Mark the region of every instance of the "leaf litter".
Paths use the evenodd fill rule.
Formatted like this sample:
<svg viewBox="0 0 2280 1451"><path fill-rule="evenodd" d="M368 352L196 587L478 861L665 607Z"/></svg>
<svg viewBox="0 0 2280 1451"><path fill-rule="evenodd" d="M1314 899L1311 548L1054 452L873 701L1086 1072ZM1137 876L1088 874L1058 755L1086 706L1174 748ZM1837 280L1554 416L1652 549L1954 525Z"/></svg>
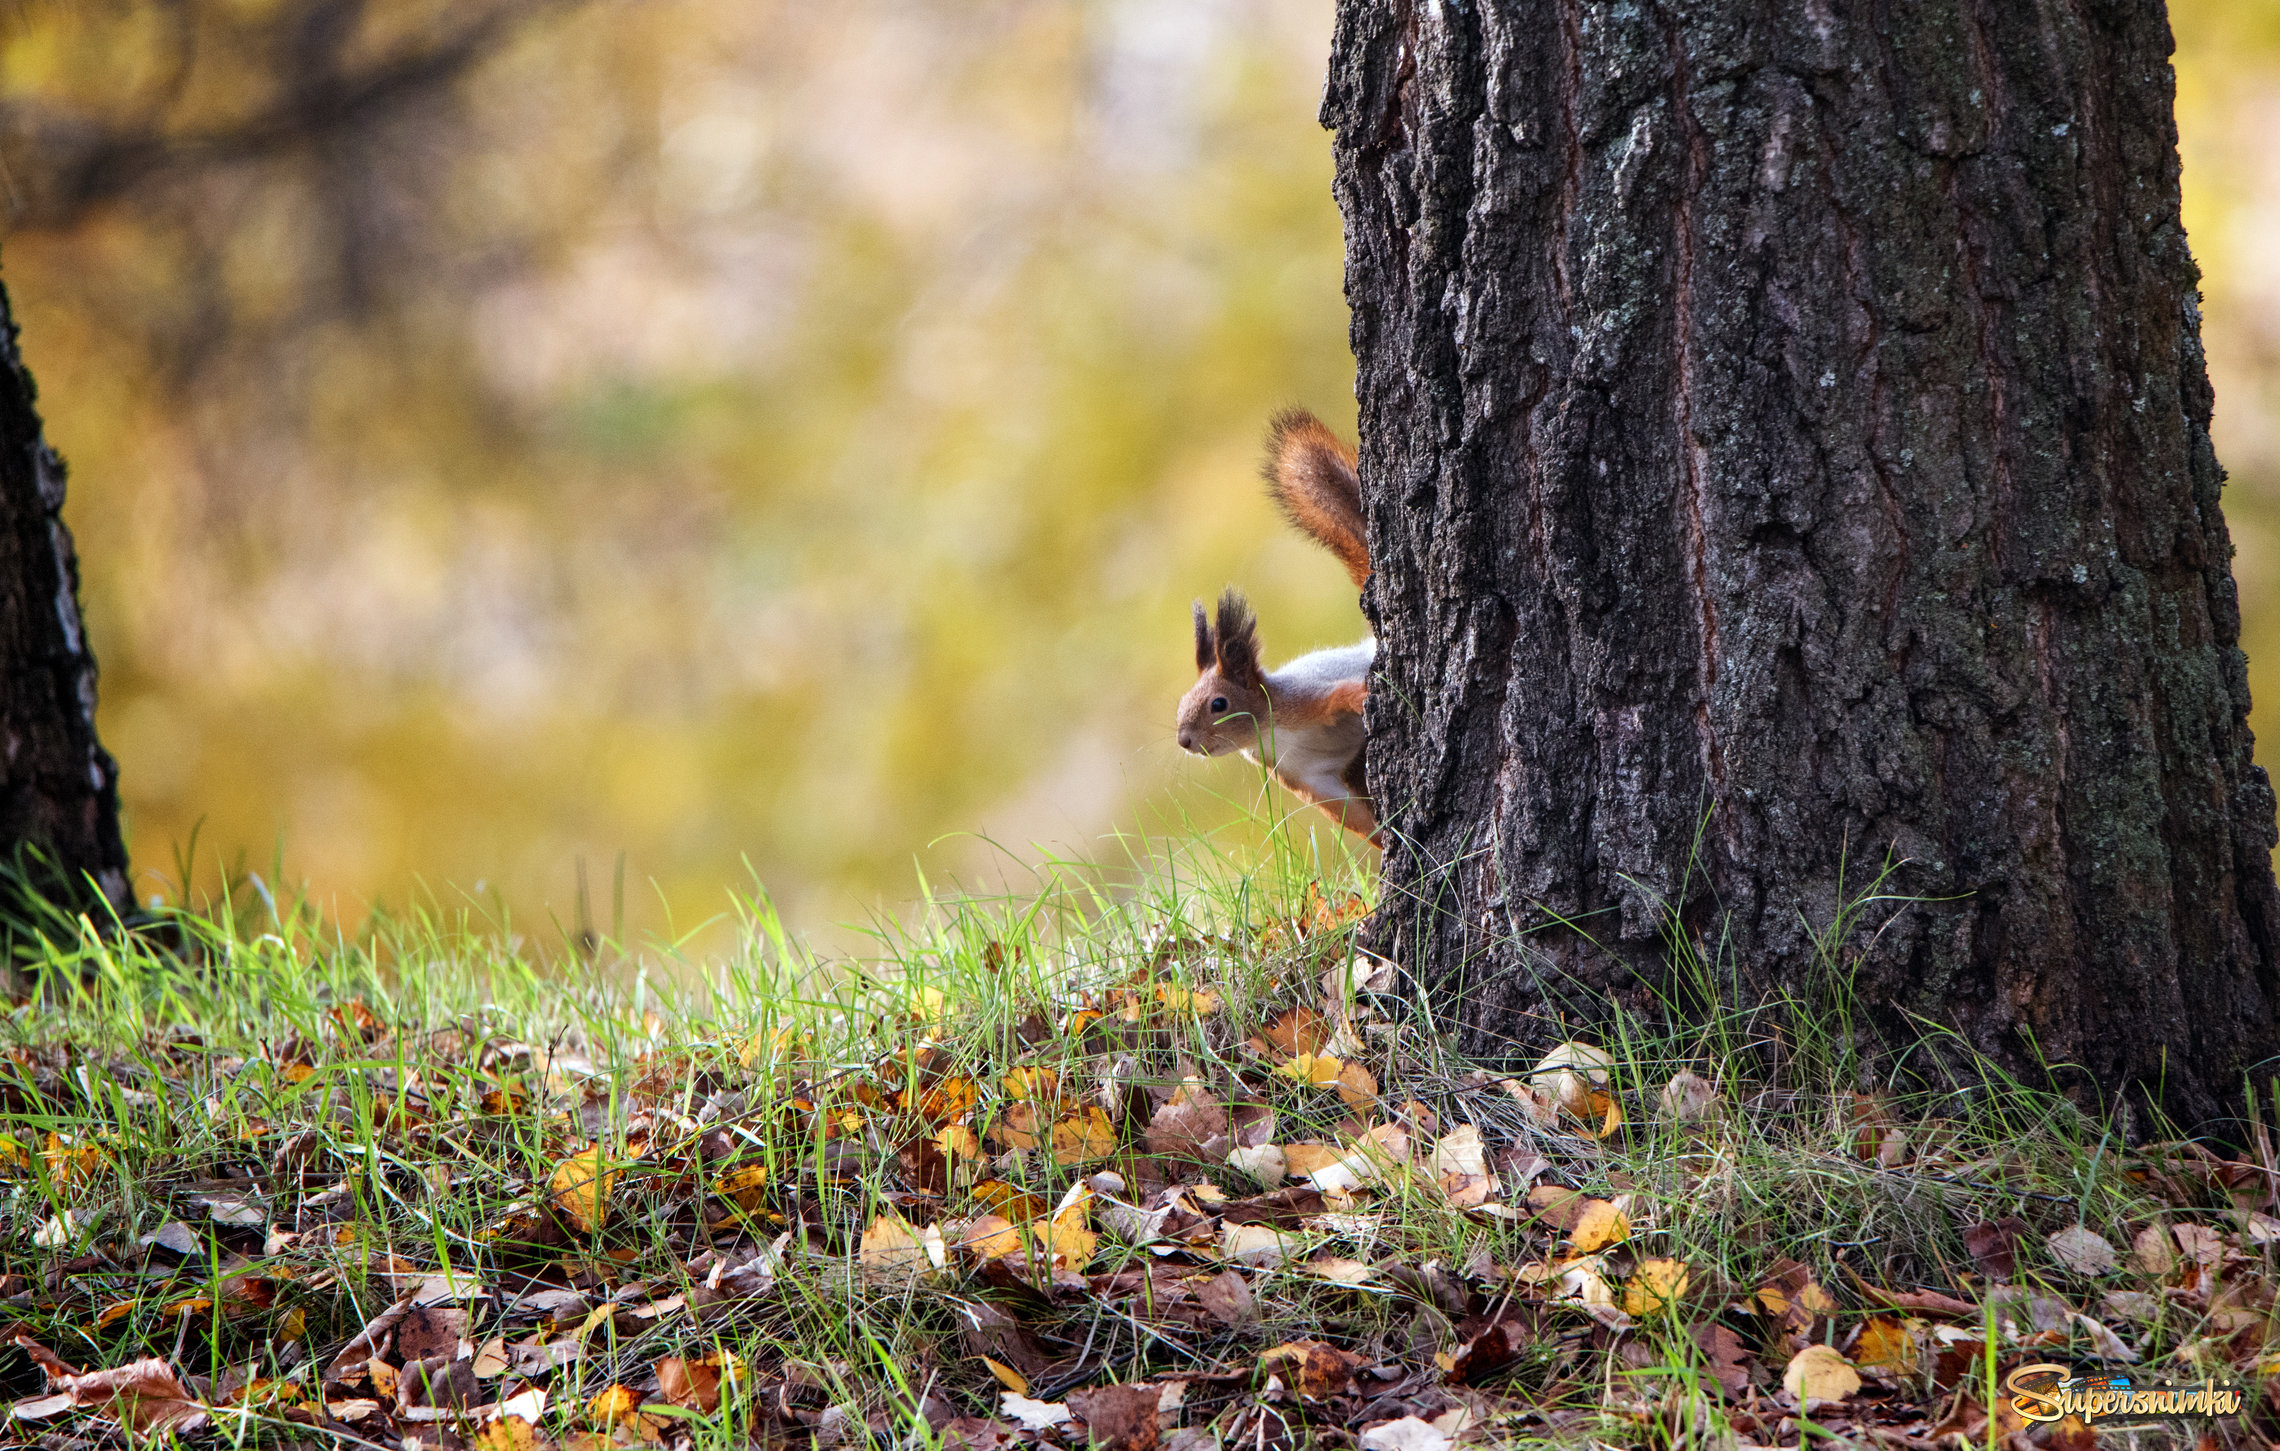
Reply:
<svg viewBox="0 0 2280 1451"><path fill-rule="evenodd" d="M1144 1450L1327 1443L1415 1451L1534 1438L1628 1444L1799 1445L1831 1437L1907 1447L1986 1443L1985 1372L2044 1359L2258 1383L2257 1428L2278 1410L2273 1256L2280 1218L2269 1139L2241 1160L2186 1142L2112 1150L2102 1226L1948 1124L1862 1093L1824 1104L1737 1095L1706 1062L1649 1073L1593 1042L1563 1039L1518 1077L1457 1069L1401 1015L1393 967L1352 948L1356 901L1322 897L1249 943L1172 941L1143 969L1035 1006L1014 1030L956 1036L957 1003L932 989L904 994L855 1054L820 1055L805 1034L781 1029L681 1045L644 1020L648 1051L631 1059L513 1038L479 1021L418 1028L354 998L248 1058L165 1040L109 1065L151 1102L194 1103L214 1138L168 1154L69 1107L85 1049L20 1047L1 1086L23 1121L59 1124L0 1165L41 1207L1 1283L25 1364L9 1425L53 1450L242 1424L402 1451L602 1451L731 1435L757 1444L899 1442L922 1420L936 1444ZM1908 1229L1817 1223L1746 1211L1748 1145L1791 1130L1799 1153L1860 1183L1866 1212L1921 1198L1936 1207ZM1257 994L1191 985L1168 969L1219 954L1282 961ZM848 1332L875 1304L897 1307L898 1354ZM125 1183L131 1153L145 1231L100 1186ZM80 1371L50 1344L116 1351L111 1368ZM1709 1204L1738 1242L1710 1242L1689 1217ZM260 1099L222 1086L251 1077L273 1087Z"/></svg>

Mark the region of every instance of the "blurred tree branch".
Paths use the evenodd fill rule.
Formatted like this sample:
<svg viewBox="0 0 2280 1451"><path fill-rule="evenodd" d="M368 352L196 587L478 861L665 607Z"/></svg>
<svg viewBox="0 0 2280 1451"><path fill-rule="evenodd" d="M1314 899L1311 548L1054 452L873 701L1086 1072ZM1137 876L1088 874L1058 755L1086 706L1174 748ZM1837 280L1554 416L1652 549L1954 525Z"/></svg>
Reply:
<svg viewBox="0 0 2280 1451"><path fill-rule="evenodd" d="M0 102L0 162L7 170L6 222L11 232L68 230L104 204L122 200L152 181L319 148L334 138L370 128L452 84L510 40L524 23L543 13L568 9L580 0L506 0L453 7L454 22L402 42L375 59L353 58L373 8L370 0L288 0L247 33L220 18L220 0L152 0L152 8L164 13L172 53L160 81L130 115L103 120L90 108L20 100ZM178 125L170 120L199 63L202 38L238 29L246 56L267 72L269 101L224 121Z"/></svg>

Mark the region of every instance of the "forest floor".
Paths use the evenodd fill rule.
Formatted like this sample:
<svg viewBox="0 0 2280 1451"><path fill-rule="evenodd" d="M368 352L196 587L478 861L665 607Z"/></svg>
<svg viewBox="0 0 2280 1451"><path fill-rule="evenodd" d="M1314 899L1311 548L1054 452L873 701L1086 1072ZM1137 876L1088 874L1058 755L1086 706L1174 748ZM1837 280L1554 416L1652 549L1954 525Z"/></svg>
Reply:
<svg viewBox="0 0 2280 1451"><path fill-rule="evenodd" d="M1632 1029L1487 1068L1455 1060L1390 967L1355 950L1361 874L1278 851L1263 863L1160 874L1120 891L1071 875L1027 902L944 903L862 961L814 961L754 907L729 961L539 960L525 943L398 920L349 941L290 906L171 912L162 934L59 941L8 1021L0 1077L7 1441L63 1451L145 1440L509 1451L744 1445L1442 1450L1455 1446L2081 1446L2135 1428L2144 1444L2267 1445L2280 1421L2280 1207L2271 1138L2259 1124L2245 1161L2188 1141L2129 1146L2062 1100L2014 1085L1934 1098L1865 1091L1839 1026L1782 1003L1657 1035ZM2239 1413L2162 1418L2110 1384L2237 1388ZM2029 1387L2068 1375L2093 1415L2037 1422Z"/></svg>

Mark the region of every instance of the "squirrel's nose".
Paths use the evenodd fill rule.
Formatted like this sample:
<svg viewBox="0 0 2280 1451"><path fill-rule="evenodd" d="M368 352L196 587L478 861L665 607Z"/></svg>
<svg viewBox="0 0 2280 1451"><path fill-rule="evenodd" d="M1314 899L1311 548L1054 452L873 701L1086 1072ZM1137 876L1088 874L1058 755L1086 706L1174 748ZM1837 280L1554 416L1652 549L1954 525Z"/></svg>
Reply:
<svg viewBox="0 0 2280 1451"><path fill-rule="evenodd" d="M1194 732L1182 729L1178 735L1178 742L1181 749L1190 753L1195 753L1196 747Z"/></svg>

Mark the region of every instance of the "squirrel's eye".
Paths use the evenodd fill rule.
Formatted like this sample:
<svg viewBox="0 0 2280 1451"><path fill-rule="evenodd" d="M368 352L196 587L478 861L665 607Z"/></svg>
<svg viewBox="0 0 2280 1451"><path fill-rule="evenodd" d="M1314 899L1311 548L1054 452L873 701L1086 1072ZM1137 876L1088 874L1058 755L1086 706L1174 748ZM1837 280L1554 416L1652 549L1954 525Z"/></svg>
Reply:
<svg viewBox="0 0 2280 1451"><path fill-rule="evenodd" d="M1210 703L1210 707L1214 714L1224 713L1228 708L1228 700L1224 697L1214 697Z"/></svg>

